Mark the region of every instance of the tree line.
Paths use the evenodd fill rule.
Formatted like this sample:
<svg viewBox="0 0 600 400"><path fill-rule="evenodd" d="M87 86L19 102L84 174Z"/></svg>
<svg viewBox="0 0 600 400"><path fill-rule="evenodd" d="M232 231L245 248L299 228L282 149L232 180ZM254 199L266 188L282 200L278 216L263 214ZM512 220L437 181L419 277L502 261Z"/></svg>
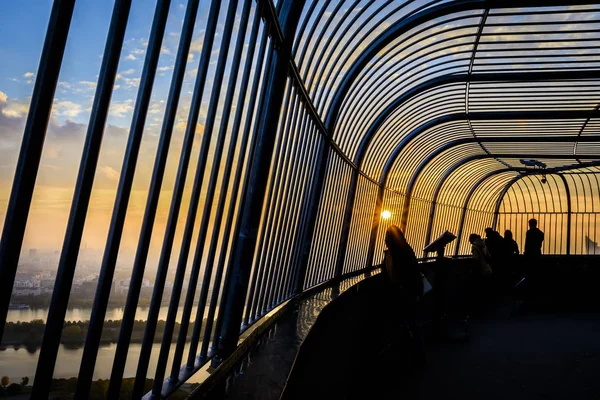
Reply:
<svg viewBox="0 0 600 400"><path fill-rule="evenodd" d="M1 345L4 347L9 346L24 346L34 351L40 346L44 334L45 326L45 322L40 319L27 322L8 322L5 327L5 330ZM68 346L78 347L82 346L85 342L89 325L89 321L65 321L61 337L61 343ZM107 344L117 342L122 320L105 320L100 342ZM134 344L142 341L146 325L146 321L137 319L134 323L131 340ZM166 322L163 320L158 320L154 341L156 344L162 341L163 334ZM174 336L178 335L180 327L180 323L175 323L174 332ZM187 339L191 340L192 329L188 329L187 335ZM206 318L202 324L201 334L203 334L206 323Z"/></svg>

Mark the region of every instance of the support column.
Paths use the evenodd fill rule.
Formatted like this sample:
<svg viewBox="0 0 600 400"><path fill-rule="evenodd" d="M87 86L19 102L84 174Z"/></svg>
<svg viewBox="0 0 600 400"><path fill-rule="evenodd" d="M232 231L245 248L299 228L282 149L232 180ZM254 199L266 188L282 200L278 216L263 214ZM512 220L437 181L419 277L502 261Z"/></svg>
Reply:
<svg viewBox="0 0 600 400"><path fill-rule="evenodd" d="M273 56L270 61L272 74L269 78L267 96L264 110L260 117L260 128L256 141L256 146L251 165L250 175L247 184L247 193L240 219L240 227L232 254L233 259L231 277L228 283L223 323L215 358L217 364L228 357L237 347L246 294L248 287L262 211L264 201L280 111L283 99L296 29L303 9L304 0L286 0L281 9L281 18L284 36L284 40L279 47L272 52Z"/></svg>
<svg viewBox="0 0 600 400"><path fill-rule="evenodd" d="M303 289L307 267L309 257L320 204L323 190L329 157L328 157L331 147L330 136L321 135L323 142L319 150L318 158L315 164L318 168L310 191L311 195L307 215L305 232L301 240L300 250L300 257L296 273L294 287L294 294L300 293Z"/></svg>
<svg viewBox="0 0 600 400"><path fill-rule="evenodd" d="M568 183L566 179L561 173L556 174L560 177L564 184L567 198L567 224L566 247L566 255L570 255L571 239L571 221L572 213L571 196L570 189Z"/></svg>
<svg viewBox="0 0 600 400"><path fill-rule="evenodd" d="M385 186L380 184L378 191L375 209L373 219L371 232L367 256L366 264L365 268L370 268L373 264L374 254L378 232L378 230L383 202L383 197L385 190Z"/></svg>
<svg viewBox="0 0 600 400"><path fill-rule="evenodd" d="M459 225L459 229L457 235L457 240L455 250L455 256L459 255L462 236L464 229L464 225L466 218L466 214L470 200L473 195L479 186L484 182L491 177L500 173L506 172L506 170L496 170L489 173L483 176L480 180L476 182L470 190L465 199L465 201L461 210L461 215Z"/></svg>
<svg viewBox="0 0 600 400"><path fill-rule="evenodd" d="M349 237L350 230L356 195L359 173L357 169L353 169L350 183L347 196L346 204L339 247L338 248L335 271L335 278L340 277L342 274Z"/></svg>
<svg viewBox="0 0 600 400"><path fill-rule="evenodd" d="M492 228L494 230L496 230L498 221L499 211L502 201L504 197L512 185L517 181L522 178L522 175L518 175L510 181L507 184L500 194L496 203L493 219Z"/></svg>
<svg viewBox="0 0 600 400"><path fill-rule="evenodd" d="M26 226L46 134L47 127L50 115L74 8L75 0L56 0L53 5L38 69L32 97L34 99L29 110L18 160L0 243L0 338L2 338Z"/></svg>

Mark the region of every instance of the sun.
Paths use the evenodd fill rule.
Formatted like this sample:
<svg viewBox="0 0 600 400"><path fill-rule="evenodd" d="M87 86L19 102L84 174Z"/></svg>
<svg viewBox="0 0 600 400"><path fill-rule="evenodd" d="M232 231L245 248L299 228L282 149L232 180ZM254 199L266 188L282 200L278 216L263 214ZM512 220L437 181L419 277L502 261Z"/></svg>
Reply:
<svg viewBox="0 0 600 400"><path fill-rule="evenodd" d="M385 220L389 219L392 215L392 213L388 210L384 210L381 214L381 218Z"/></svg>

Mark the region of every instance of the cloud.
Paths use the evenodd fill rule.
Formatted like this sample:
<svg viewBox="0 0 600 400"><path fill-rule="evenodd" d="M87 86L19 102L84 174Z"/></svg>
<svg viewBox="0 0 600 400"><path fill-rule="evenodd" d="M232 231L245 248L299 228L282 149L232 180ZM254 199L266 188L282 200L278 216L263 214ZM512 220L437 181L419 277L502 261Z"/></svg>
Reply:
<svg viewBox="0 0 600 400"><path fill-rule="evenodd" d="M70 117L75 117L83 112L83 108L80 104L74 103L70 101L56 101L59 99L55 99L53 105L52 110L57 116Z"/></svg>
<svg viewBox="0 0 600 400"><path fill-rule="evenodd" d="M38 185L65 187L74 185L79 164L81 151L85 138L88 125L68 119L64 122L56 118L50 118L48 125L42 161L42 167L37 181ZM5 92L0 92L0 164L8 166L12 169L16 165L26 123L29 98L19 99L10 98ZM105 187L113 187L119 169L116 165L121 163L128 133L128 129L109 124L104 128L103 155L99 162L99 166L114 166L115 170L109 167L102 167L102 174L98 174L99 185ZM59 100L53 104L55 117L57 109L64 115L76 113L83 107ZM0 184L10 184L13 175L9 173L0 173ZM154 156L152 151L149 156L143 154L139 157L149 157L150 163Z"/></svg>
<svg viewBox="0 0 600 400"><path fill-rule="evenodd" d="M127 60L133 60L131 61L138 59L132 54L130 54L124 58Z"/></svg>
<svg viewBox="0 0 600 400"><path fill-rule="evenodd" d="M135 73L135 69L132 68L121 72L120 71L120 75L130 75Z"/></svg>
<svg viewBox="0 0 600 400"><path fill-rule="evenodd" d="M132 49L130 53L134 55L141 56L139 55L143 55L145 54L145 50L143 49Z"/></svg>
<svg viewBox="0 0 600 400"><path fill-rule="evenodd" d="M105 178L111 181L118 181L120 174L118 171L113 168L109 166L103 166L99 168L99 173Z"/></svg>
<svg viewBox="0 0 600 400"><path fill-rule="evenodd" d="M113 101L110 106L109 111L109 115L120 118L124 117L134 109L133 104L133 99L129 99L122 102L117 101Z"/></svg>
<svg viewBox="0 0 600 400"><path fill-rule="evenodd" d="M23 118L27 116L29 109L29 103L27 102L12 100L9 101L8 97L5 93L0 91L0 99L1 113L4 117L11 118Z"/></svg>
<svg viewBox="0 0 600 400"><path fill-rule="evenodd" d="M158 67L158 71L161 72L172 70L174 68L171 66L165 66L163 67Z"/></svg>
<svg viewBox="0 0 600 400"><path fill-rule="evenodd" d="M181 120L175 124L175 130L181 132L185 132L185 131L187 127L187 119L183 119L185 120ZM203 134L204 130L204 125L197 123L195 132L197 136L198 135Z"/></svg>
<svg viewBox="0 0 600 400"><path fill-rule="evenodd" d="M164 100L160 100L160 101L152 103L149 108L149 109L148 113L152 115L155 114L161 114L164 110L165 106L165 102ZM161 120L160 118L159 121Z"/></svg>
<svg viewBox="0 0 600 400"><path fill-rule="evenodd" d="M86 80L82 81L77 82L84 87L84 90L87 90L92 91L96 89L97 83L98 82L89 81L85 81Z"/></svg>
<svg viewBox="0 0 600 400"><path fill-rule="evenodd" d="M203 45L203 32L199 32L202 34L201 36L197 38L192 40L190 48L190 52L201 52Z"/></svg>
<svg viewBox="0 0 600 400"><path fill-rule="evenodd" d="M125 85L125 89L136 88L139 86L140 82L140 78L127 78L127 77L117 73L116 80L121 82Z"/></svg>
<svg viewBox="0 0 600 400"><path fill-rule="evenodd" d="M35 74L32 72L27 72L22 76L25 78L30 78L34 77Z"/></svg>
<svg viewBox="0 0 600 400"><path fill-rule="evenodd" d="M163 54L170 55L171 53L169 49L163 45L161 48L161 49L160 53Z"/></svg>
<svg viewBox="0 0 600 400"><path fill-rule="evenodd" d="M29 104L26 100L21 101L10 98L4 92L0 91L0 160L4 161L10 159L15 155L11 153L19 148L24 127L29 108ZM8 151L10 154L2 154L2 150Z"/></svg>

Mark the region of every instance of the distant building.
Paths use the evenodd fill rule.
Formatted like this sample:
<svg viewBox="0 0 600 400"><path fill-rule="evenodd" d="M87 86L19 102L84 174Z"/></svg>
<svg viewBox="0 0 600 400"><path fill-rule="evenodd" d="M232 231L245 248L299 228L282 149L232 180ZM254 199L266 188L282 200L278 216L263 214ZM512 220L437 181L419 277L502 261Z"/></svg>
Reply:
<svg viewBox="0 0 600 400"><path fill-rule="evenodd" d="M19 289L13 288L13 295L22 296L40 296L42 293L42 289L38 287L39 288L21 288Z"/></svg>
<svg viewBox="0 0 600 400"><path fill-rule="evenodd" d="M13 294L20 296L37 296L41 295L42 291L41 287L40 280L27 276L16 276L13 288Z"/></svg>
<svg viewBox="0 0 600 400"><path fill-rule="evenodd" d="M126 295L129 289L130 281L129 277L124 279L121 279L114 281L112 288L113 293L117 294L121 294ZM154 286L148 279L143 279L141 289L142 294L147 292L150 294Z"/></svg>
<svg viewBox="0 0 600 400"><path fill-rule="evenodd" d="M53 289L54 289L55 281L54 279L48 279L44 277L44 278L40 280L40 284L42 292L42 293L46 294L47 293L52 293Z"/></svg>
<svg viewBox="0 0 600 400"><path fill-rule="evenodd" d="M113 292L116 294L120 294L124 295L127 293L129 286L130 280L128 279L121 279L115 281L112 288L113 288Z"/></svg>

